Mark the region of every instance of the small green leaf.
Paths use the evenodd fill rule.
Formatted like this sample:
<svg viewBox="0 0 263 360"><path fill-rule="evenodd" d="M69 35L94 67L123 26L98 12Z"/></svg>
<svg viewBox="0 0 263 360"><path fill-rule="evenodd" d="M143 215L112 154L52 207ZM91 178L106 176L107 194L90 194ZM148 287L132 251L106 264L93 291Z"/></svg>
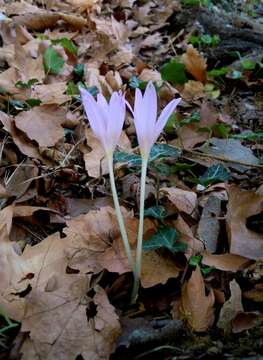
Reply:
<svg viewBox="0 0 263 360"><path fill-rule="evenodd" d="M205 173L199 178L199 181L202 185L207 186L208 184L212 184L217 183L223 181L228 181L231 176L228 170L221 164L215 164L217 165L213 165L207 169Z"/></svg>
<svg viewBox="0 0 263 360"><path fill-rule="evenodd" d="M176 61L177 60L171 60L171 61L163 65L161 69L161 73L162 79L167 81L171 83L173 85L179 84L183 84L188 81L185 72L185 65Z"/></svg>
<svg viewBox="0 0 263 360"><path fill-rule="evenodd" d="M146 250L156 250L161 248L165 248L171 251L172 252L181 252L186 250L187 246L187 245L183 243L179 243L176 241L178 237L177 231L173 228L169 227L163 227L158 229L157 233L155 234L149 239L145 242L144 241L143 249Z"/></svg>
<svg viewBox="0 0 263 360"><path fill-rule="evenodd" d="M63 58L55 51L53 47L48 47L45 52L44 55L44 69L46 73L47 74L51 73L56 75L60 73L63 68L65 62Z"/></svg>
<svg viewBox="0 0 263 360"><path fill-rule="evenodd" d="M63 48L67 50L71 53L77 56L77 48L72 41L67 38L60 38L62 39L51 40L51 44L53 45L60 44Z"/></svg>
<svg viewBox="0 0 263 360"><path fill-rule="evenodd" d="M127 153L125 152L117 152L115 151L113 155L113 161L116 163L123 163L127 165L129 167L137 167L141 166L141 158L139 155Z"/></svg>
<svg viewBox="0 0 263 360"><path fill-rule="evenodd" d="M41 104L41 100L33 98L30 98L25 101L25 102L28 106L29 108L33 108L35 106L39 106Z"/></svg>
<svg viewBox="0 0 263 360"><path fill-rule="evenodd" d="M147 85L147 81L143 81L139 79L134 74L129 81L129 85L130 87L135 89L138 88L142 90L144 90L145 89Z"/></svg>
<svg viewBox="0 0 263 360"><path fill-rule="evenodd" d="M197 255L195 256L191 256L189 260L189 265L192 266L198 266L200 264L202 257L201 255Z"/></svg>
<svg viewBox="0 0 263 360"><path fill-rule="evenodd" d="M253 61L247 60L243 60L242 59L241 64L244 70L253 70L255 67L255 63L251 62Z"/></svg>
<svg viewBox="0 0 263 360"><path fill-rule="evenodd" d="M174 131L174 127L177 122L176 113L172 113L168 119L168 120L166 124L164 129L166 133L172 133Z"/></svg>
<svg viewBox="0 0 263 360"><path fill-rule="evenodd" d="M226 67L221 67L223 68L215 69L214 69L210 71L208 71L208 76L216 78L217 77L226 75L228 72L228 68Z"/></svg>
<svg viewBox="0 0 263 360"><path fill-rule="evenodd" d="M258 141L263 139L263 132L256 132L256 133L250 130L246 130L241 133L242 134L237 134L231 135L232 138L244 140L253 141Z"/></svg>
<svg viewBox="0 0 263 360"><path fill-rule="evenodd" d="M174 164L176 165L172 165L171 170L172 173L180 172L181 171L187 171L191 169L191 168L195 166L195 164L178 163Z"/></svg>
<svg viewBox="0 0 263 360"><path fill-rule="evenodd" d="M217 137L224 138L228 138L229 134L230 130L231 132L231 127L227 124L221 123L217 123L212 126L213 135Z"/></svg>
<svg viewBox="0 0 263 360"><path fill-rule="evenodd" d="M164 176L169 176L171 175L171 171L170 166L166 164L161 162L157 163L155 163L151 162L149 165L149 169L150 169L156 173L159 173L163 175Z"/></svg>
<svg viewBox="0 0 263 360"><path fill-rule="evenodd" d="M38 80L34 78L35 79L31 79L27 82L24 82L20 81L16 82L15 87L19 88L20 89L24 89L28 88L27 89L31 88L31 86L39 82L38 81Z"/></svg>
<svg viewBox="0 0 263 360"><path fill-rule="evenodd" d="M191 123L196 123L200 122L201 119L200 112L196 111L194 111L189 118L186 118L179 121L178 123L180 127L186 125L193 124Z"/></svg>
<svg viewBox="0 0 263 360"><path fill-rule="evenodd" d="M149 161L154 161L161 158L170 158L177 159L180 155L180 153L178 149L167 144L154 144L152 148L150 153L150 157Z"/></svg>
<svg viewBox="0 0 263 360"><path fill-rule="evenodd" d="M155 205L157 206L153 206L147 209L145 209L144 214L144 216L146 216L154 218L159 220L163 220L166 216L166 211L164 207L159 205Z"/></svg>
<svg viewBox="0 0 263 360"><path fill-rule="evenodd" d="M80 91L79 93L79 88L73 81L69 81L67 85L67 87L66 94L71 96L78 95L79 95Z"/></svg>
<svg viewBox="0 0 263 360"><path fill-rule="evenodd" d="M201 269L201 271L205 277L206 276L209 275L214 269L214 267L206 266L202 266Z"/></svg>
<svg viewBox="0 0 263 360"><path fill-rule="evenodd" d="M82 63L75 65L73 71L74 74L80 78L82 78L84 74L84 64L80 64Z"/></svg>

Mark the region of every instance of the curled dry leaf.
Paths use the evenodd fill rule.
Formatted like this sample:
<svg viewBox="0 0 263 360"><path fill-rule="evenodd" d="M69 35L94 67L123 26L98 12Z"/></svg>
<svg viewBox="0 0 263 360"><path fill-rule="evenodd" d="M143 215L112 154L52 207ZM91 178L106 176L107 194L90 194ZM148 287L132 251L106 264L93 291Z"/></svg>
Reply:
<svg viewBox="0 0 263 360"><path fill-rule="evenodd" d="M182 62L183 62L185 66L187 71L198 81L203 82L201 83L206 83L207 77L206 69L207 67L206 61L200 53L192 45L188 45L187 48L186 53L182 55Z"/></svg>
<svg viewBox="0 0 263 360"><path fill-rule="evenodd" d="M180 305L179 309L182 317L186 318L186 320L191 328L195 331L199 332L206 331L213 324L214 320L214 307L215 299L214 294L212 290L210 290L207 296L206 293L205 285L200 268L197 266L193 272L189 280L183 285L182 290L182 296Z"/></svg>
<svg viewBox="0 0 263 360"><path fill-rule="evenodd" d="M227 227L231 253L246 257L252 259L257 259L263 256L263 243L262 234L249 230L246 225L246 221L248 217L261 213L263 209L263 199L261 195L253 191L242 190L235 186L231 186L229 189L229 198L227 214Z"/></svg>
<svg viewBox="0 0 263 360"><path fill-rule="evenodd" d="M6 114L2 112L0 112L0 120L3 125L4 125L4 129L11 135L14 142L22 154L29 156L29 157L38 159L42 161L44 162L42 163L47 163L46 161L41 155L38 150L37 146L26 137L24 133L16 128L14 120Z"/></svg>
<svg viewBox="0 0 263 360"><path fill-rule="evenodd" d="M227 271L236 272L242 268L250 263L249 259L245 257L233 254L222 254L218 255L206 253L203 253L202 263L208 266L215 267L215 268L223 271Z"/></svg>
<svg viewBox="0 0 263 360"><path fill-rule="evenodd" d="M60 108L54 105L42 105L34 108L28 111L23 111L18 114L15 119L15 123L17 127L24 132L32 140L37 141L40 146L54 146L64 135L63 129L61 125L65 119L66 115L66 109Z"/></svg>
<svg viewBox="0 0 263 360"><path fill-rule="evenodd" d="M188 259L192 256L202 253L204 250L204 246L203 242L195 237L189 225L183 220L182 216L179 215L175 221L173 223L180 236L179 237L178 242L183 243L187 245L187 250L186 248L185 254Z"/></svg>

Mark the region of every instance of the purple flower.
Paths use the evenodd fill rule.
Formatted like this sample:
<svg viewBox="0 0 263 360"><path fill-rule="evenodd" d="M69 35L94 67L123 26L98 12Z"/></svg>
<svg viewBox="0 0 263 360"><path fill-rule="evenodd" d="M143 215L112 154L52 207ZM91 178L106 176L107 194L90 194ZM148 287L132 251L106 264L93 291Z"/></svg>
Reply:
<svg viewBox="0 0 263 360"><path fill-rule="evenodd" d="M129 104L128 105L133 114L137 136L140 149L142 157L148 158L151 148L159 136L163 129L168 119L173 112L176 108L181 99L175 99L168 103L161 113L157 120L157 94L154 86L151 80L147 85L143 96L141 92L137 87L135 97L134 109L133 112Z"/></svg>
<svg viewBox="0 0 263 360"><path fill-rule="evenodd" d="M102 94L97 94L97 102L93 97L86 89L80 87L80 91L85 111L91 127L95 135L100 141L104 149L106 154L112 154L119 140L122 131L125 115L126 108L124 95L123 95L114 91L108 104L105 98Z"/></svg>

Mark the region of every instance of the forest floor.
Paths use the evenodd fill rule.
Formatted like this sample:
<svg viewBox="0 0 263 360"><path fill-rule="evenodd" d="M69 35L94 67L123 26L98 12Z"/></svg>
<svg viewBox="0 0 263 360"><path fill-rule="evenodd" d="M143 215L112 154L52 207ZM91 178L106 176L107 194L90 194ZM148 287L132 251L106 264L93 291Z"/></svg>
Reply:
<svg viewBox="0 0 263 360"><path fill-rule="evenodd" d="M82 360L215 359L263 359L263 284L263 2L255 0L245 1L181 0L32 0L10 1L0 0L0 349L0 359ZM79 89L84 86L94 96L101 92L108 100L114 91L123 91L128 102L133 105L136 88L144 91L149 80L153 82L158 92L159 111L172 99L178 97L182 99L151 151L146 184L144 238L141 283L136 304L130 304L133 278L122 244L112 199L107 165L103 149L91 130L83 110ZM114 174L131 248L135 255L140 201L140 169L141 159L131 114L127 111L124 128L114 156Z"/></svg>

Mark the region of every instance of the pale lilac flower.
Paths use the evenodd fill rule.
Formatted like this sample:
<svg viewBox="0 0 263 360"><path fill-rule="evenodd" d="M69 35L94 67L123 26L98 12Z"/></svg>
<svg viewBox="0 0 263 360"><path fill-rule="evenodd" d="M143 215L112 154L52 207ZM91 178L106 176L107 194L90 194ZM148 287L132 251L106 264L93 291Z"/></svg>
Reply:
<svg viewBox="0 0 263 360"><path fill-rule="evenodd" d="M125 117L126 108L124 95L114 91L111 97L109 103L107 101L103 95L99 93L97 96L97 102L94 98L86 89L80 87L80 91L85 111L91 127L95 135L100 141L104 149L106 154L112 154L115 148L118 143L122 130Z"/></svg>
<svg viewBox="0 0 263 360"><path fill-rule="evenodd" d="M136 89L135 98L134 109L133 112L129 104L128 105L133 114L136 131L142 157L148 157L150 152L151 148L159 136L167 122L168 119L173 112L176 108L181 99L175 99L169 102L163 110L157 120L157 94L154 86L151 80L147 85L143 96L138 88Z"/></svg>

